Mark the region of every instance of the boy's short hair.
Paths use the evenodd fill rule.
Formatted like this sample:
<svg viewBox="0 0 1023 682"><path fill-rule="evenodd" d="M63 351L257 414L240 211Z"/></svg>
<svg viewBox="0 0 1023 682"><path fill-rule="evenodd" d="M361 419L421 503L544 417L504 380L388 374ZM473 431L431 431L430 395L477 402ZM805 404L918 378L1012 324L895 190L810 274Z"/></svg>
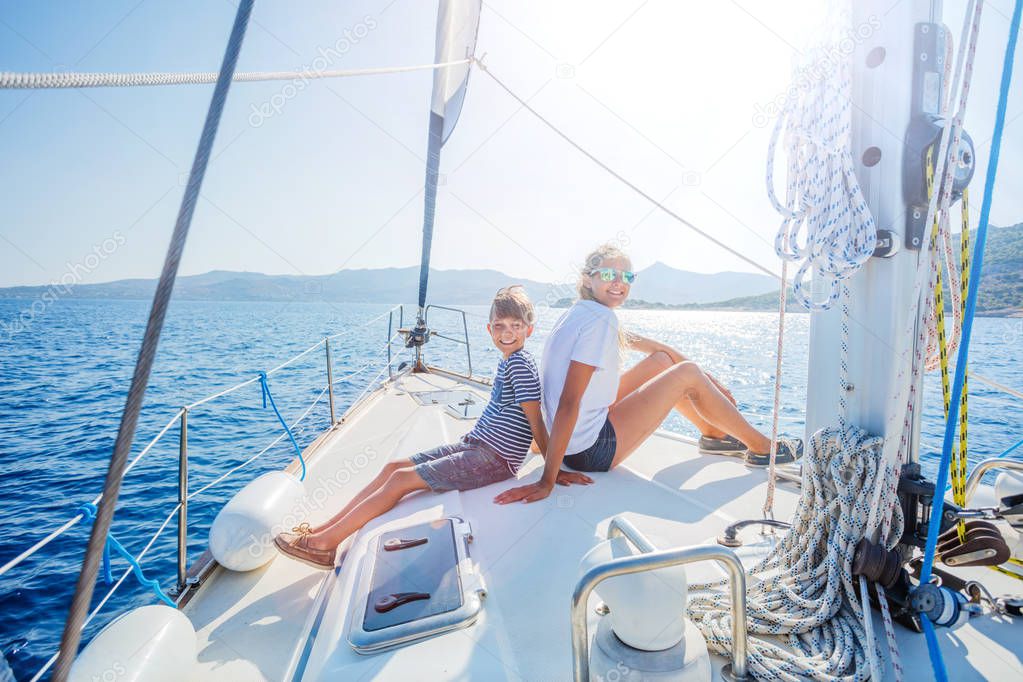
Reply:
<svg viewBox="0 0 1023 682"><path fill-rule="evenodd" d="M501 289L496 293L490 309L490 320L505 318L519 319L529 325L535 324L536 317L533 305L522 285L513 285Z"/></svg>

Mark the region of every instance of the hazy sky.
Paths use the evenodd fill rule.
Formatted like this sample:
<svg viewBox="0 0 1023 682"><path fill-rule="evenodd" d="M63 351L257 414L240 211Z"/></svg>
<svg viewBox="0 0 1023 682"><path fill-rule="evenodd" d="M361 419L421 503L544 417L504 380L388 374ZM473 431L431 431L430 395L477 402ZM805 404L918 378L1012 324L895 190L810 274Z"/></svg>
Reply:
<svg viewBox="0 0 1023 682"><path fill-rule="evenodd" d="M760 262L778 268L770 245L778 222L765 195L763 175L769 127L756 126L755 112L786 89L794 47L804 45L810 2L696 2L673 0L567 1L485 0L477 50L499 76L574 138L670 207ZM418 263L430 72L313 82L285 91L283 82L233 85L181 269L186 275L219 269L322 275L346 267L408 266ZM49 283L73 269L83 283L157 276L213 86L0 92L0 185L4 204L0 224L0 286ZM437 268L491 267L521 277L557 281L596 243L626 232L637 269L660 260L678 268L707 272L751 268L657 212L552 134L482 74L474 72L459 126L444 150L433 261ZM210 71L218 68L236 7L230 0L0 3L0 71ZM435 0L313 1L299 3L257 2L238 70L310 69L322 49L343 47L331 69L419 64L433 61ZM967 124L978 144L979 168L973 204L978 209L1011 1L987 2ZM1023 81L1021 47L992 218L995 225L1023 221L1023 174ZM958 36L964 2L946 2L946 21ZM282 105L268 117L253 113L270 101Z"/></svg>

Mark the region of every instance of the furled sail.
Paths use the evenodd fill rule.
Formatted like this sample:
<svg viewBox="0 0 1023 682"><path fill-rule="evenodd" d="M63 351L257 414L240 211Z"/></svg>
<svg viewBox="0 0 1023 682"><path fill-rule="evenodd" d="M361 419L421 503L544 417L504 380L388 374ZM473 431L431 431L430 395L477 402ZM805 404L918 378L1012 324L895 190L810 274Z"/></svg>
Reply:
<svg viewBox="0 0 1023 682"><path fill-rule="evenodd" d="M481 0L440 0L438 13L435 63L441 64L472 58L475 50L481 5ZM435 70L431 112L444 120L440 139L441 145L446 142L456 124L462 107L470 73L470 62L440 68Z"/></svg>
<svg viewBox="0 0 1023 682"><path fill-rule="evenodd" d="M466 93L471 64L467 62L439 68L435 71L430 116L424 207L423 236L418 304L419 308L417 328L425 328L424 316L441 149L456 125ZM440 0L438 12L435 63L444 63L471 59L474 55L482 0Z"/></svg>

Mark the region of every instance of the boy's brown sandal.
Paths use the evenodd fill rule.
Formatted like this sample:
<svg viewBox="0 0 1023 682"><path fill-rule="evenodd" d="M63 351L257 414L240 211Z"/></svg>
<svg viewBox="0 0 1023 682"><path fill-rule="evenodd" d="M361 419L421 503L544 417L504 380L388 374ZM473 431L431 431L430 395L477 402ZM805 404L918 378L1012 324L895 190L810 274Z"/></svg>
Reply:
<svg viewBox="0 0 1023 682"><path fill-rule="evenodd" d="M299 526L293 528L291 533L286 532L278 534L274 539L274 543L280 552L296 560L318 569L329 570L334 567L336 550L322 550L314 548L308 546L308 537L312 532L308 523L304 523Z"/></svg>

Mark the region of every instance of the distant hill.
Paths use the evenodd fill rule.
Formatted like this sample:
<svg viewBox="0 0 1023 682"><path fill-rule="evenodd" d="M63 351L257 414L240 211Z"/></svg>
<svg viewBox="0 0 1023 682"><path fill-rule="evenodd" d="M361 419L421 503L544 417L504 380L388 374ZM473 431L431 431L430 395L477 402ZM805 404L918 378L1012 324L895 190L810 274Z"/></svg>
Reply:
<svg viewBox="0 0 1023 682"><path fill-rule="evenodd" d="M272 275L250 272L213 271L199 275L179 277L173 294L178 300L259 301L310 301L388 303L413 300L418 289L419 267L373 269L347 269L323 276ZM639 272L626 308L703 310L770 311L777 310L777 281L765 275L735 272L707 274L682 271L658 262ZM978 302L978 312L987 315L1023 315L1023 223L1008 227L990 229ZM549 283L512 277L491 269L430 270L429 298L433 301L456 305L487 304L496 290L511 283L521 283L535 302L546 302L554 306L567 305L575 298L575 282ZM106 283L76 285L59 297L113 299L151 299L156 279L130 279ZM0 299L34 299L51 290L51 286L0 288ZM789 294L789 311L801 311Z"/></svg>
<svg viewBox="0 0 1023 682"><path fill-rule="evenodd" d="M984 258L984 270L978 292L978 311L988 314L1023 315L1023 222L1011 227L989 229ZM975 244L976 235L974 230L971 234L971 243ZM958 234L954 240L958 244Z"/></svg>
<svg viewBox="0 0 1023 682"><path fill-rule="evenodd" d="M270 275L248 272L213 271L198 275L178 277L175 285L174 299L181 300L248 301L318 301L372 303L387 303L414 300L418 291L419 267L373 269L346 269L330 275L314 276L288 275ZM551 286L541 282L512 278L495 270L430 270L429 289L431 300L458 305L487 303L498 289L513 282L523 284L531 296L541 298ZM150 299L155 291L156 280L131 279L98 284L75 285L66 297L100 299ZM51 287L0 287L0 298L36 298Z"/></svg>
<svg viewBox="0 0 1023 682"><path fill-rule="evenodd" d="M271 275L249 272L212 271L204 274L178 277L173 297L179 300L253 301L311 301L389 303L413 300L418 290L419 267L371 269L347 269L323 276ZM646 292L669 304L712 301L724 297L748 295L771 289L771 279L765 276L743 273L700 274L680 270L658 263L640 272L634 291ZM575 281L556 284L511 277L498 271L486 269L456 270L431 270L429 278L429 300L456 305L487 304L497 290L512 283L522 284L535 302L553 302L562 297L575 294ZM68 293L61 292L59 297L105 299L150 299L155 289L156 279L131 279L98 284L75 284ZM0 287L0 298L34 299L51 290L50 286Z"/></svg>
<svg viewBox="0 0 1023 682"><path fill-rule="evenodd" d="M778 281L766 275L736 272L723 272L711 274L694 273L675 269L659 261L637 273L637 279L631 290L630 298L666 304L708 303L736 297L749 296L778 291Z"/></svg>
<svg viewBox="0 0 1023 682"><path fill-rule="evenodd" d="M978 313L990 316L1023 316L1023 223L1008 227L993 227L989 230L984 260L984 271L978 294ZM778 307L778 295L777 290L764 294L731 298L708 303L691 303L679 305L666 305L660 302L651 302L636 294L634 288L633 295L625 306L630 308L647 309L764 311L776 311ZM789 312L802 312L789 291L786 307ZM945 302L948 310L951 300L946 286ZM958 250L959 235L955 234L952 238ZM971 235L971 242L975 245L975 230Z"/></svg>

